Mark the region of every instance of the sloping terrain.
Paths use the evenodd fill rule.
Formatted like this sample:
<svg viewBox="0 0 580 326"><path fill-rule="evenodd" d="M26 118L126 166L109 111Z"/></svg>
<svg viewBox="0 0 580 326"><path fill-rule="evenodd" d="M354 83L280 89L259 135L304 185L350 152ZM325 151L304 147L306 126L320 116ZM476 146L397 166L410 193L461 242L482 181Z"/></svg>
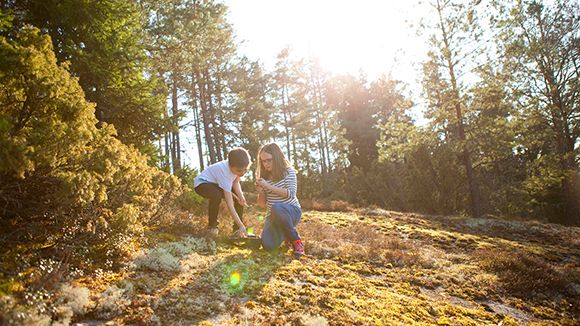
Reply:
<svg viewBox="0 0 580 326"><path fill-rule="evenodd" d="M60 302L76 314L72 319L86 325L113 324L151 324L174 325L207 324L247 324L366 325L402 323L465 325L578 324L580 289L580 229L550 224L455 217L436 217L369 209L353 212L305 212L299 228L306 243L307 257L293 261L290 250L273 253L251 250L221 241L208 241L199 234L204 224L198 217L194 229L171 232L150 232L149 247L135 254L122 272L99 274L79 279L61 291ZM263 217L250 211L250 218L258 233ZM78 302L80 292L85 293L86 301Z"/></svg>

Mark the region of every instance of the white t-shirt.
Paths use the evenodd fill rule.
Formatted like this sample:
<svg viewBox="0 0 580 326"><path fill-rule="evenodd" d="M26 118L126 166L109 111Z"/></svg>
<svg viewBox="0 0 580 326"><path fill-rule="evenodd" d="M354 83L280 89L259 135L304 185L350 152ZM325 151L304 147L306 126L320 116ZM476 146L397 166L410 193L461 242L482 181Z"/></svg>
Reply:
<svg viewBox="0 0 580 326"><path fill-rule="evenodd" d="M231 192L232 190L233 183L237 176L233 173L231 171L229 167L228 160L224 160L213 164L209 166L200 173L194 180L194 188L203 183L211 183L216 184L222 189L227 192Z"/></svg>

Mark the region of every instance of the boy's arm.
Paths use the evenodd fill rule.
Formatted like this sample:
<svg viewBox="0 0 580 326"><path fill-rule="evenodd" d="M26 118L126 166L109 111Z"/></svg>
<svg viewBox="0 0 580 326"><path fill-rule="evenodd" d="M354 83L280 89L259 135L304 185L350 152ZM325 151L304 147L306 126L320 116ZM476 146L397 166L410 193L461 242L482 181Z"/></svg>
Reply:
<svg viewBox="0 0 580 326"><path fill-rule="evenodd" d="M224 192L224 198L231 216L236 224L238 225L240 233L241 232L244 237L247 233L245 226L238 215L235 209L233 200L233 196L231 192L225 191Z"/></svg>
<svg viewBox="0 0 580 326"><path fill-rule="evenodd" d="M239 176L234 180L233 185L233 191L235 195L237 195L238 198L238 202L243 206L247 206L247 202L243 193L240 182L240 178Z"/></svg>

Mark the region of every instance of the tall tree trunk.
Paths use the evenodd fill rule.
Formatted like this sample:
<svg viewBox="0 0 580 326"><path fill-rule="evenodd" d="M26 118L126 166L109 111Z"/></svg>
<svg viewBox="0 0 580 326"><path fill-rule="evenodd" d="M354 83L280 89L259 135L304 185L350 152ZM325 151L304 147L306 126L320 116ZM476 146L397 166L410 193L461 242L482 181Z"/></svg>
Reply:
<svg viewBox="0 0 580 326"><path fill-rule="evenodd" d="M323 132L323 141L324 145L323 146L323 151L324 149L326 150L327 168L327 172L330 173L332 172L331 158L330 153L330 148L328 138L328 131L327 124L325 120L323 120L322 130Z"/></svg>
<svg viewBox="0 0 580 326"><path fill-rule="evenodd" d="M288 123L289 125L288 111L287 113L288 108L286 96L287 92L285 80L285 78L284 77L282 88L282 110L283 114L284 124L286 139L286 145L288 160L291 160L290 143L290 133Z"/></svg>
<svg viewBox="0 0 580 326"><path fill-rule="evenodd" d="M323 145L322 135L319 128L317 135L318 137L318 148L319 154L321 157L321 174L324 180L326 179L327 174L327 170L325 154L324 150Z"/></svg>
<svg viewBox="0 0 580 326"><path fill-rule="evenodd" d="M318 141L317 140L319 154L321 158L321 172L323 179L325 179L327 174L326 155L324 149L324 144L323 137L321 129L322 122L322 118L317 107L316 118L317 122L316 120L317 131ZM324 183L323 186L324 188Z"/></svg>
<svg viewBox="0 0 580 326"><path fill-rule="evenodd" d="M225 126L225 120L223 112L222 102L222 91L221 78L218 70L217 77L216 90L217 108L219 120L221 139L221 150L223 154L224 159L228 157L228 151L225 137L226 133Z"/></svg>
<svg viewBox="0 0 580 326"><path fill-rule="evenodd" d="M221 145L222 139L219 131L220 125L219 127L216 111L218 110L214 107L213 100L214 94L212 90L211 83L211 78L207 67L205 71L205 76L207 91L208 107L211 119L212 129L214 144L214 152L218 161L222 161L223 159L221 149Z"/></svg>
<svg viewBox="0 0 580 326"><path fill-rule="evenodd" d="M173 166L173 173L181 169L181 152L180 145L179 124L178 120L179 116L178 99L178 94L177 79L174 72L172 72L172 136L172 145L171 154Z"/></svg>
<svg viewBox="0 0 580 326"><path fill-rule="evenodd" d="M198 151L198 155L200 166L201 172L204 168L203 151L202 139L201 130L201 125L198 108L195 108L194 113L194 120L196 132L196 139Z"/></svg>
<svg viewBox="0 0 580 326"><path fill-rule="evenodd" d="M318 130L319 145L320 149L319 150L322 160L323 168L323 175L330 172L331 169L330 164L330 156L328 148L328 140L326 123L326 119L321 118L324 116L322 110L324 106L322 94L322 87L319 78L314 78L314 76L311 76L311 82L313 86L314 92L314 96L316 104L316 123Z"/></svg>
<svg viewBox="0 0 580 326"><path fill-rule="evenodd" d="M210 116L208 110L207 104L206 89L205 85L206 81L201 79L200 80L200 75L197 70L194 73L195 79L196 79L200 95L199 101L200 105L204 132L204 136L209 154L210 164L217 162L214 144L210 129Z"/></svg>
<svg viewBox="0 0 580 326"><path fill-rule="evenodd" d="M473 168L470 150L467 144L463 121L459 90L457 84L455 74L455 67L451 55L451 49L450 44L442 15L442 9L439 0L437 0L437 10L438 10L440 26L443 38L444 49L443 54L448 65L448 69L454 98L454 105L457 122L457 129L461 143L463 159L466 171L471 200L471 209L472 217L481 218L481 203L479 189Z"/></svg>
<svg viewBox="0 0 580 326"><path fill-rule="evenodd" d="M571 121L568 120L567 108L562 98L561 89L557 83L554 75L554 71L551 58L546 54L542 60L536 60L541 72L547 87L545 96L550 100L550 108L549 110L552 122L552 129L556 136L556 142L560 168L564 171L565 175L562 181L562 190L564 198L564 223L574 225L580 225L580 181L576 176L578 168L575 162L574 147L575 140L570 129ZM542 39L544 39L543 30L540 27ZM538 23L541 27L542 22L538 16Z"/></svg>
<svg viewBox="0 0 580 326"><path fill-rule="evenodd" d="M164 147L165 153L164 157L165 165L166 167L168 172L171 172L171 166L172 162L170 162L170 144L169 135L170 131L166 130L164 132L164 141L165 149ZM167 122L167 107L164 111L164 115Z"/></svg>
<svg viewBox="0 0 580 326"><path fill-rule="evenodd" d="M158 139L159 157L163 160L160 163L162 170L165 166L163 151L163 146L162 142L161 137Z"/></svg>
<svg viewBox="0 0 580 326"><path fill-rule="evenodd" d="M318 140L319 154L321 157L322 162L321 167L321 172L323 179L323 189L325 186L325 182L327 173L326 154L324 148L324 140L322 131L322 127L324 123L323 118L321 113L321 109L322 105L318 87L320 86L312 80L314 87L314 92L316 104L316 113L315 113L317 132Z"/></svg>
<svg viewBox="0 0 580 326"><path fill-rule="evenodd" d="M192 74L191 93L191 103L193 114L196 141L198 152L198 156L200 167L200 172L204 170L203 150L201 134L201 124L199 114L199 110L197 97L198 95L196 89L196 83L195 79L194 74Z"/></svg>
<svg viewBox="0 0 580 326"><path fill-rule="evenodd" d="M298 158L296 146L296 132L292 132L292 148L294 164L295 162L297 165ZM291 124L293 121L293 117L290 113L290 118ZM296 126L292 127L295 128L295 127Z"/></svg>
<svg viewBox="0 0 580 326"><path fill-rule="evenodd" d="M554 59L549 54L549 52L541 51L542 58L536 62L540 68L545 83L548 87L549 94L546 94L552 104L550 112L552 117L553 126L557 139L557 145L561 168L565 171L565 176L562 182L562 189L564 193L564 214L566 224L580 225L580 180L577 176L578 167L575 161L574 148L577 140L570 129L570 125L573 125L573 120L569 121L571 116L566 112L570 111L567 102L563 98L561 83L556 80L555 73ZM545 34L544 23L539 12L536 16L537 23L539 27L542 44L549 44Z"/></svg>

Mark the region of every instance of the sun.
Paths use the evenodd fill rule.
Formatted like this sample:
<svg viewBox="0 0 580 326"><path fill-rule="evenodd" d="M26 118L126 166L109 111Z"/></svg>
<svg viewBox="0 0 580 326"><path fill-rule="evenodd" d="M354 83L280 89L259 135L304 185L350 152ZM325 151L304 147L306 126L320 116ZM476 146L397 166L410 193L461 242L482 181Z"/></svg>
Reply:
<svg viewBox="0 0 580 326"><path fill-rule="evenodd" d="M337 1L312 0L273 1L246 0L242 2L230 1L225 2L230 8L232 22L240 38L246 40L242 50L253 57L264 58L272 64L277 52L289 45L294 55L304 58L317 57L323 69L334 74L357 74L362 70L371 78L396 69L406 69L401 62L412 58L415 54L425 52L424 43L413 37L416 33L410 22L419 18L419 14L409 2L383 0ZM259 7L260 19L256 19L255 12ZM401 74L410 75L411 71L402 71Z"/></svg>

